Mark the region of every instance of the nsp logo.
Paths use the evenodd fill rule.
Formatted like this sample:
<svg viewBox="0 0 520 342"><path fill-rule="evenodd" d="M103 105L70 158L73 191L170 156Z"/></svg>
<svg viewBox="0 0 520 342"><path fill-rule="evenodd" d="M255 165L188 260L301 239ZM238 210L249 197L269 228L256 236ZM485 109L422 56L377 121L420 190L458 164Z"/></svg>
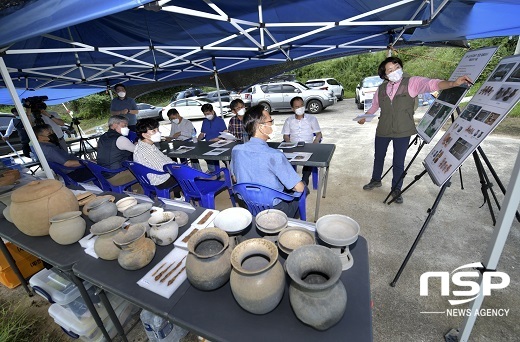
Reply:
<svg viewBox="0 0 520 342"><path fill-rule="evenodd" d="M478 262L460 266L451 272L451 282L455 285L461 287L468 287L468 290L456 290L452 291L452 295L458 297L472 297L465 299L449 300L451 305L460 305L474 300L478 295L480 291L480 287L477 281L480 276L480 272L476 270L468 271L458 271L464 269L483 268L482 263ZM482 273L482 291L484 296L491 296L491 290L503 289L509 285L510 281L509 275L503 272L491 271L487 271ZM429 284L429 279L438 277L441 281L441 296L450 296L450 272L424 272L420 278L420 296L428 296ZM476 278L475 282L466 278Z"/></svg>

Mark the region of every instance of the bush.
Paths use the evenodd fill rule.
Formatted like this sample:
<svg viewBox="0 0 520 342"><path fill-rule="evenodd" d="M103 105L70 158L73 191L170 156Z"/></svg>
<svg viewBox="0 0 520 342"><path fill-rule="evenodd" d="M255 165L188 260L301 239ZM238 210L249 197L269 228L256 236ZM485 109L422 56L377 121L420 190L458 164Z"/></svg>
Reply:
<svg viewBox="0 0 520 342"><path fill-rule="evenodd" d="M110 97L106 94L94 94L83 98L72 101L72 109L77 116L86 119L105 118L110 115L110 107L111 101Z"/></svg>

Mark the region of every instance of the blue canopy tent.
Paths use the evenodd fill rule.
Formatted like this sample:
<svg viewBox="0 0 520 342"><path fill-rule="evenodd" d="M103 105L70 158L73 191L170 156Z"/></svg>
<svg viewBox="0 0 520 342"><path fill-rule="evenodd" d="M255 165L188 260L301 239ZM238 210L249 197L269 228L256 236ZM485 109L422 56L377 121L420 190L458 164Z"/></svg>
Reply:
<svg viewBox="0 0 520 342"><path fill-rule="evenodd" d="M22 109L15 88L23 89L97 87L100 91L111 85L122 82L128 85L173 81L202 75L215 76L222 73L276 65L281 63L316 58L324 59L385 49L389 47L434 43L443 41L520 34L520 2L516 0L262 0L255 1L219 0L162 0L158 1L142 0L21 0L0 7L0 69L2 77L0 87L8 88L20 113ZM48 177L52 177L50 170L44 162ZM37 147L38 156L44 161L41 150ZM37 140L30 129L31 140Z"/></svg>

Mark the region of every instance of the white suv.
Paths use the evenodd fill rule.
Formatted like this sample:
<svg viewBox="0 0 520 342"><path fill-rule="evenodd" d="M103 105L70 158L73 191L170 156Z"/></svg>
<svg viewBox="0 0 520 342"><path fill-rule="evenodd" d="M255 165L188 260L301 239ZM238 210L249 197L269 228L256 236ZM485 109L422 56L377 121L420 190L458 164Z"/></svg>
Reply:
<svg viewBox="0 0 520 342"><path fill-rule="evenodd" d="M365 99L372 100L374 94L378 87L383 81L379 76L370 76L372 77L367 77L361 80L361 82L357 85L356 90L356 94L355 101L357 105L358 109L364 109Z"/></svg>
<svg viewBox="0 0 520 342"><path fill-rule="evenodd" d="M305 84L310 88L325 90L330 90L338 100L338 101L342 101L344 96L344 89L341 83L333 78L324 78L320 79L314 79L308 80Z"/></svg>
<svg viewBox="0 0 520 342"><path fill-rule="evenodd" d="M258 84L253 86L251 97L251 106L263 105L266 110L270 112L275 111L291 111L290 100L297 96L302 97L307 111L312 114L316 114L320 112L325 108L336 103L336 98L330 90L326 91L317 89L312 89L301 83L297 82L274 82L276 83Z"/></svg>

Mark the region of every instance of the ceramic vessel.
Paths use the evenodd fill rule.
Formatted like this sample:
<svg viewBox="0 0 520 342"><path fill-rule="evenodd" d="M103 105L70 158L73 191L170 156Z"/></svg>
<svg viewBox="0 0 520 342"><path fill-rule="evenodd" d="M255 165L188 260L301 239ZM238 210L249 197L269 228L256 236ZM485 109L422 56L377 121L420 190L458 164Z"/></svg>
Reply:
<svg viewBox="0 0 520 342"><path fill-rule="evenodd" d="M188 214L182 211L172 211L172 212L175 216L175 222L179 225L177 226L181 227L187 224L189 220L189 218Z"/></svg>
<svg viewBox="0 0 520 342"><path fill-rule="evenodd" d="M133 198L135 197L128 196L130 197L125 197L116 202L116 206L118 211L122 213L127 209L137 204L137 199Z"/></svg>
<svg viewBox="0 0 520 342"><path fill-rule="evenodd" d="M155 255L156 247L155 243L151 240L145 237L146 225L145 223L141 223L129 226L127 230L123 230L117 233L113 238L113 242L121 251L118 257L118 262L120 266L127 270L137 270L142 268L149 264Z"/></svg>
<svg viewBox="0 0 520 342"><path fill-rule="evenodd" d="M252 220L252 216L250 212L246 209L239 207L233 207L224 210L219 213L214 219L213 224L217 227L231 234L236 234L241 232L247 228L251 224Z"/></svg>
<svg viewBox="0 0 520 342"><path fill-rule="evenodd" d="M289 226L289 227L283 229L278 235L278 246L283 253L290 254L294 250L302 246L307 245L311 245L315 244L315 240L314 233L304 228L298 227L293 227Z"/></svg>
<svg viewBox="0 0 520 342"><path fill-rule="evenodd" d="M56 242L63 245L67 245L72 244L80 240L84 235L86 227L86 222L81 216L81 211L73 211L60 214L53 217L50 220L51 226L50 224L49 234L52 239Z"/></svg>
<svg viewBox="0 0 520 342"><path fill-rule="evenodd" d="M6 206L3 210L3 215L6 220L12 223L13 222L11 217L10 214L10 206Z"/></svg>
<svg viewBox="0 0 520 342"><path fill-rule="evenodd" d="M327 247L316 245L307 245L294 250L288 257L285 264L287 272L291 279L289 290L290 303L299 320L319 330L326 330L335 324L342 318L346 308L347 300L347 294L344 285L339 279L342 273L342 264L338 256Z"/></svg>
<svg viewBox="0 0 520 342"><path fill-rule="evenodd" d="M99 197L94 200L90 202L85 205L85 210L90 220L94 222L98 222L102 220L117 215L117 208L116 204L111 201L109 197Z"/></svg>
<svg viewBox="0 0 520 342"><path fill-rule="evenodd" d="M129 208L124 211L123 214L130 222L131 223L135 224L136 223L147 222L147 221L151 216L150 209L152 208L153 204L148 202L144 203L140 203Z"/></svg>
<svg viewBox="0 0 520 342"><path fill-rule="evenodd" d="M187 245L189 253L186 260L186 270L188 279L193 286L201 290L207 291L216 289L222 286L229 280L231 269L230 258L229 239L227 233L218 228L207 228L199 231L190 238Z"/></svg>
<svg viewBox="0 0 520 342"><path fill-rule="evenodd" d="M50 222L50 218L61 213L78 210L79 206L75 195L60 182L56 180L40 180L31 182L15 190L11 195L10 216L17 228L25 234L32 236L43 236L49 234Z"/></svg>
<svg viewBox="0 0 520 342"><path fill-rule="evenodd" d="M285 274L281 265L278 259L278 249L274 243L262 238L253 238L245 241L237 245L234 249L231 255L231 263L233 267L230 278L230 283L232 292L235 299L242 308L249 312L256 314L264 314L273 310L279 303L283 296L285 284Z"/></svg>
<svg viewBox="0 0 520 342"><path fill-rule="evenodd" d="M148 223L150 227L148 235L157 245L165 246L173 243L178 236L179 227L175 220L175 214L172 212L162 212L161 214L153 215L149 218Z"/></svg>
<svg viewBox="0 0 520 342"><path fill-rule="evenodd" d="M91 226L91 233L98 236L94 244L94 250L98 256L102 259L107 260L114 260L118 258L120 250L113 242L113 237L120 231L122 226L125 221L125 218L117 216L113 216L103 220Z"/></svg>

